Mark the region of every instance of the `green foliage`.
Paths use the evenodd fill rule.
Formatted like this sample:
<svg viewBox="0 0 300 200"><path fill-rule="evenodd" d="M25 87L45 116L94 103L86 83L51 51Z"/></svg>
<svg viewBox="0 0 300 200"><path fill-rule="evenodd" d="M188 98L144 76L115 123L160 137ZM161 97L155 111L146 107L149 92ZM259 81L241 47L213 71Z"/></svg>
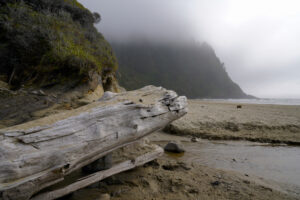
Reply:
<svg viewBox="0 0 300 200"><path fill-rule="evenodd" d="M100 73L104 70L109 71L115 71L117 68L117 61L108 42L104 38L94 27L94 22L100 21L100 15L93 14L75 0L34 0L14 1L8 0L1 6L0 11L0 74L11 75L14 69L16 70L13 81L14 84L18 84L25 83L34 79L54 79L50 74L61 77L76 76L80 77L86 76L91 70Z"/></svg>
<svg viewBox="0 0 300 200"><path fill-rule="evenodd" d="M220 62L212 48L206 44L199 44L195 43L185 44L178 44L164 43L156 44L140 41L122 44L118 43L111 43L117 57L120 66L118 79L120 84L130 91L150 84L163 87L174 90L180 94L188 96L190 98L246 98L248 97L241 89L238 85L231 80L225 69L224 64Z"/></svg>

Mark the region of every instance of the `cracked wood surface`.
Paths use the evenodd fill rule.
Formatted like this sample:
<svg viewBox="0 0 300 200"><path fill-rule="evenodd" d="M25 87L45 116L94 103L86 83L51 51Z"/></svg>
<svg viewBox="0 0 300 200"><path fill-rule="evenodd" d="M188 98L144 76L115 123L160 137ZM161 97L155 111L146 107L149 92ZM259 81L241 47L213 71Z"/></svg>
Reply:
<svg viewBox="0 0 300 200"><path fill-rule="evenodd" d="M31 200L51 200L59 198L71 193L75 191L88 186L92 184L100 181L108 177L134 168L142 165L155 159L163 154L163 150L160 146L155 145L153 150L145 154L141 155L137 157L133 160L127 160L120 163L116 165L109 169L97 172L82 178L71 184L62 188L57 189L53 191L46 192L33 197Z"/></svg>
<svg viewBox="0 0 300 200"><path fill-rule="evenodd" d="M28 199L35 193L48 186L63 180L64 176L96 160L110 152L116 149L127 145L155 131L163 128L168 124L186 114L187 110L187 102L185 97L178 96L175 92L164 89L160 87L148 86L138 90L118 94L107 92L99 101L79 108L74 110L54 115L12 127L0 130L0 199Z"/></svg>

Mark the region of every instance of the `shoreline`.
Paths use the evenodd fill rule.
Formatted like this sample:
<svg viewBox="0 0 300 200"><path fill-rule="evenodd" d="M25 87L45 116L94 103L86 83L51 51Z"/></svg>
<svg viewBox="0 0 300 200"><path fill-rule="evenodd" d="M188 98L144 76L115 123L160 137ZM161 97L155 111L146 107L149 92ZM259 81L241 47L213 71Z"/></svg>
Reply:
<svg viewBox="0 0 300 200"><path fill-rule="evenodd" d="M228 102L220 102L197 100L188 100L189 106L188 104L189 111L187 115L171 124L163 130L171 134L198 137L203 139L218 140L244 140L254 142L270 143L275 144L300 145L300 106L294 105L277 105L255 104L243 104ZM242 107L240 109L236 108L238 104Z"/></svg>
<svg viewBox="0 0 300 200"><path fill-rule="evenodd" d="M143 199L147 200L182 199L190 199L194 200L201 199L206 199L210 200L217 199L277 199L287 199L294 200L299 199L299 186L281 183L249 172L243 172L236 170L231 170L215 167L199 162L193 162L193 154L188 147L191 145L196 145L203 146L206 142L204 141L195 143L191 142L189 137L172 135L161 132L157 132L148 136L146 140L158 145L162 147L170 141L174 141L184 144L187 151L181 155L167 153L155 160L145 165L113 176L105 180L99 182L99 184L83 189L76 192L65 200L77 200L81 199L90 200L97 196L105 195L109 196L111 200L128 200L135 199L139 200ZM210 158L213 162L217 157ZM223 158L232 163L231 159ZM206 159L203 154L200 158ZM237 157L237 162L241 162Z"/></svg>

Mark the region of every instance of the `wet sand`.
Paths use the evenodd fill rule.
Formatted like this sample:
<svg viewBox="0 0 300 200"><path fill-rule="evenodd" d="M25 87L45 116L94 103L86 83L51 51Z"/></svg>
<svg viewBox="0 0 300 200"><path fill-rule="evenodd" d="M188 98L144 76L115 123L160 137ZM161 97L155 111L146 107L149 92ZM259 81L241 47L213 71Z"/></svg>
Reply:
<svg viewBox="0 0 300 200"><path fill-rule="evenodd" d="M71 196L65 199L70 200L74 200L85 199L83 200L97 199L104 194L108 194L111 200L140 200L144 199L149 200L173 200L226 199L300 199L300 183L298 179L299 173L298 165L300 160L299 156L295 157L300 151L300 147L281 146L279 150L265 144L246 142L221 141L213 142L206 140L201 140L195 143L191 142L189 137L176 136L167 134L161 132L149 136L150 141L159 145L163 146L170 141L175 141L180 142L184 145L186 152L182 154L172 154L166 153L160 158L143 166L111 177L91 187L76 192ZM284 156L285 153L291 156L277 161L278 156L267 160L259 160L267 155L272 156L278 154L279 157ZM292 160L297 160L291 165L281 165L280 163ZM294 173L293 180L289 181L292 175L288 173ZM282 177L287 179L281 180Z"/></svg>
<svg viewBox="0 0 300 200"><path fill-rule="evenodd" d="M300 147L296 146L280 145L274 145L267 143L259 143L244 141L212 141L204 139L200 140L197 142L191 142L189 137L175 136L163 133L157 133L150 136L152 142L162 145L163 146L171 140L181 143L184 147L186 151L183 155L169 154L165 154L165 158L187 163L191 165L201 165L216 169L220 169L228 171L233 171L241 174L245 174L269 181L273 181L280 185L281 190L294 194L300 197Z"/></svg>
<svg viewBox="0 0 300 200"><path fill-rule="evenodd" d="M296 145L300 145L300 106L276 105L241 104L223 102L213 102L198 100L189 100L189 111L187 115L176 121L166 128L166 131L173 134L182 135L192 135L201 138L219 140L245 140L261 142L278 143L282 143ZM242 108L238 109L236 105L241 105Z"/></svg>
<svg viewBox="0 0 300 200"><path fill-rule="evenodd" d="M206 199L210 200L221 199L300 199L300 167L300 117L300 106L263 105L241 104L242 109L236 109L239 104L202 101L198 100L189 100L189 113L182 118L172 123L166 130L173 135L158 132L148 137L153 142L162 146L171 141L179 141L185 146L186 152L180 155L166 154L155 161L138 168L114 176L102 181L96 186L78 191L68 199L75 200L81 199L88 200L106 193L113 200L126 200L139 199L154 200L170 199L191 200ZM195 143L190 142L192 137L205 138Z"/></svg>

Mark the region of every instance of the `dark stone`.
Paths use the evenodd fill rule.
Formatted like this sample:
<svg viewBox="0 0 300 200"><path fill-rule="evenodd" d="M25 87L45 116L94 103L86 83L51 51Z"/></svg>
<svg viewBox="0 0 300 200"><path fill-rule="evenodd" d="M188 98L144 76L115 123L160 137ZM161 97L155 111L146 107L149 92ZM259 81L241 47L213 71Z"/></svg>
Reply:
<svg viewBox="0 0 300 200"><path fill-rule="evenodd" d="M218 181L213 181L215 182L211 182L212 187L213 186L217 186L220 185L220 182Z"/></svg>
<svg viewBox="0 0 300 200"><path fill-rule="evenodd" d="M180 153L185 152L185 151L181 145L174 142L170 142L164 147L164 151L169 152L176 153Z"/></svg>
<svg viewBox="0 0 300 200"><path fill-rule="evenodd" d="M112 167L112 156L111 154L107 154L107 155L89 164L82 168L82 171L86 173L93 173L99 171L108 169Z"/></svg>

